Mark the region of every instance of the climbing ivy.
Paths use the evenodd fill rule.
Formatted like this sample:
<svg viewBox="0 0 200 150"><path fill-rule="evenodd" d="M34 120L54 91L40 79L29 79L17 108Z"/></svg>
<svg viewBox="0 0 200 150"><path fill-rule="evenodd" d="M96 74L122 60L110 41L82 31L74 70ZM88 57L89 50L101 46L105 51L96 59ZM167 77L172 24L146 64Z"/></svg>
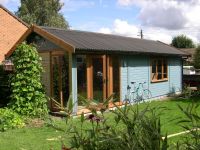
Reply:
<svg viewBox="0 0 200 150"><path fill-rule="evenodd" d="M22 115L33 116L39 116L43 115L47 113L47 101L41 81L41 73L43 70L41 63L41 57L39 57L36 47L32 45L28 45L25 43L21 43L23 44L19 45L13 54L12 58L14 66L14 72L11 77L11 100L10 107L18 113Z"/></svg>

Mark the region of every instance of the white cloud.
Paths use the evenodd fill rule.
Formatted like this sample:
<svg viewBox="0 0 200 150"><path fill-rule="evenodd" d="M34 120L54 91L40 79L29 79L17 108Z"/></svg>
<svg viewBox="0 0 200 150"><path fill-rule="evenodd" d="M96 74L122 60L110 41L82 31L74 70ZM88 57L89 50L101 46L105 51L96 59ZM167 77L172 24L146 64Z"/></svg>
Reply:
<svg viewBox="0 0 200 150"><path fill-rule="evenodd" d="M127 36L129 37L140 38L139 33L140 29L137 25L131 24L130 25L127 21L119 19L115 19L111 28L107 28L107 27L100 28L98 32L108 34L113 34ZM161 32L153 34L151 34L155 32L155 30L151 28L145 28L144 31L144 37L145 39L158 40L168 43L170 43L172 38L173 37L164 32L161 33Z"/></svg>
<svg viewBox="0 0 200 150"><path fill-rule="evenodd" d="M198 43L200 38L200 36L195 32L191 32L187 30L179 30L175 31L175 30L172 31L167 29L151 27L143 27L144 40L145 39L158 40L168 44L172 43L171 42L173 37L181 34L185 34L186 35L190 38L196 43ZM137 38L141 38L137 35L139 35L140 27L137 25L128 23L128 21L119 19L115 19L111 27L110 28L106 27L103 27L98 30L98 32L108 34L113 34L120 35Z"/></svg>
<svg viewBox="0 0 200 150"><path fill-rule="evenodd" d="M111 34L112 33L111 29L106 27L101 27L103 28L100 28L98 32L107 34Z"/></svg>
<svg viewBox="0 0 200 150"><path fill-rule="evenodd" d="M0 0L0 4L4 5L8 3L9 0Z"/></svg>
<svg viewBox="0 0 200 150"><path fill-rule="evenodd" d="M114 27L113 32L121 35L126 35L130 36L134 37L132 36L138 36L136 35L138 31L138 27L134 25L129 24L128 22L123 20L117 19L114 21Z"/></svg>
<svg viewBox="0 0 200 150"><path fill-rule="evenodd" d="M148 39L157 41L161 41L165 43L170 44L172 40L173 34L170 34L167 30L159 29L161 30L156 30L152 28L145 28L143 32L144 36L144 39Z"/></svg>
<svg viewBox="0 0 200 150"><path fill-rule="evenodd" d="M152 5L152 7L142 8L139 15L139 19L141 20L142 24L146 26L161 27L168 29L179 29L184 27L187 22L187 18L186 17L183 13L179 8L171 7L167 7L165 8L161 6Z"/></svg>
<svg viewBox="0 0 200 150"><path fill-rule="evenodd" d="M123 7L130 7L134 6L139 7L140 11L139 10L138 18L141 22L142 25L146 26L159 27L172 30L178 29L182 29L186 27L192 27L199 26L200 28L200 0L118 0L118 5L122 6Z"/></svg>
<svg viewBox="0 0 200 150"><path fill-rule="evenodd" d="M194 5L192 4L196 4L200 1L198 0L118 0L117 3L122 6L126 6L137 5L148 5L152 3L161 3L159 2L164 3L181 4L183 3L190 4Z"/></svg>
<svg viewBox="0 0 200 150"><path fill-rule="evenodd" d="M98 31L98 32L108 34L114 34L126 36L133 37L137 37L137 36L139 29L136 25L129 24L127 21L119 19L115 19L113 23L113 26L111 28L105 27L100 28Z"/></svg>

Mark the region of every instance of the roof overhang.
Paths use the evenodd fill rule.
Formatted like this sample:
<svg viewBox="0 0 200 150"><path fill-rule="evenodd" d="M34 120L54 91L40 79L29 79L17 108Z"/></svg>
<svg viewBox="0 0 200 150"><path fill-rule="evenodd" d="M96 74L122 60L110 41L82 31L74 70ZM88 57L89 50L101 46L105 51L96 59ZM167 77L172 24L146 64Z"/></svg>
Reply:
<svg viewBox="0 0 200 150"><path fill-rule="evenodd" d="M31 25L29 28L21 37L10 50L5 56L6 57L8 57L12 55L12 54L20 43L22 43L30 34L34 32L41 36L42 37L48 40L62 48L71 53L75 53L75 47L73 45L66 42L54 35L35 25Z"/></svg>

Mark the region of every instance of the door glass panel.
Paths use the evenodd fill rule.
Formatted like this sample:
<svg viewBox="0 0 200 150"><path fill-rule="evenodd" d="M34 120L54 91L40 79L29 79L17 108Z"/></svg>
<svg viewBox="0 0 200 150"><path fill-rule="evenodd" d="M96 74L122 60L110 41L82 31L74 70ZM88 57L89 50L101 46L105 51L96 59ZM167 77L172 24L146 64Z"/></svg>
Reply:
<svg viewBox="0 0 200 150"><path fill-rule="evenodd" d="M101 58L96 57L98 58L92 58L93 68L93 99L99 102L103 102L103 59Z"/></svg>
<svg viewBox="0 0 200 150"><path fill-rule="evenodd" d="M113 68L113 92L115 93L114 98L115 101L119 101L120 99L120 86L119 88L120 82L119 84L120 80L119 75L119 70L120 66L119 65L119 61L118 57L114 57L112 58Z"/></svg>

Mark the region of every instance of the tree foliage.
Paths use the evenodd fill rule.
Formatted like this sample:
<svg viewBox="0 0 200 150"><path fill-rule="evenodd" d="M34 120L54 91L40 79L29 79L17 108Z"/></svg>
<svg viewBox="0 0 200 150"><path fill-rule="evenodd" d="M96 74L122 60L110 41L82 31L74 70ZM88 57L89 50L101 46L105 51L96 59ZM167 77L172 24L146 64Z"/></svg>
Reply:
<svg viewBox="0 0 200 150"><path fill-rule="evenodd" d="M25 43L20 44L14 52L12 57L15 69L15 70L11 77L11 103L9 104L12 109L16 112L22 115L35 116L39 116L47 113L47 99L44 92L43 87L41 83L41 74L42 70L43 70L40 62L41 60L35 47L30 45L28 45Z"/></svg>
<svg viewBox="0 0 200 150"><path fill-rule="evenodd" d="M194 66L196 69L200 69L200 44L196 49L194 56Z"/></svg>
<svg viewBox="0 0 200 150"><path fill-rule="evenodd" d="M194 42L192 41L193 40L184 35L180 35L175 37L172 39L172 41L171 45L177 48L194 48L195 46Z"/></svg>
<svg viewBox="0 0 200 150"><path fill-rule="evenodd" d="M16 15L20 18L25 22L29 24L35 24L41 26L47 26L52 27L65 28L65 29L69 27L68 23L64 18L64 17L60 12L61 8L63 7L63 3L60 2L60 0L21 0L21 5L16 13Z"/></svg>

